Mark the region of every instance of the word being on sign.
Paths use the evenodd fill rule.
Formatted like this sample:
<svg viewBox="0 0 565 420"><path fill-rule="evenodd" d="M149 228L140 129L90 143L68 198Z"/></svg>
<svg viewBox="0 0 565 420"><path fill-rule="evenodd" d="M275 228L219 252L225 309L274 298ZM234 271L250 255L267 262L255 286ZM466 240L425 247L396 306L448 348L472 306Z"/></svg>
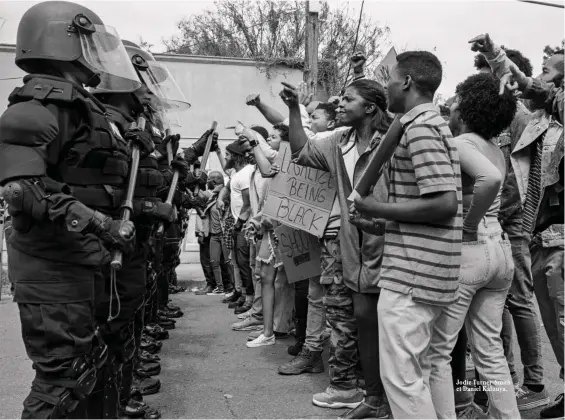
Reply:
<svg viewBox="0 0 565 420"><path fill-rule="evenodd" d="M281 225L274 230L279 242L278 249L290 284L313 277L321 275L321 251L319 241L316 237L301 230L294 229L285 225Z"/></svg>
<svg viewBox="0 0 565 420"><path fill-rule="evenodd" d="M307 232L317 237L322 237L330 215L336 194L336 185L335 180L329 172L299 165L292 163L290 145L282 142L276 164L280 165L280 172L272 180L264 209L265 214L284 224Z"/></svg>

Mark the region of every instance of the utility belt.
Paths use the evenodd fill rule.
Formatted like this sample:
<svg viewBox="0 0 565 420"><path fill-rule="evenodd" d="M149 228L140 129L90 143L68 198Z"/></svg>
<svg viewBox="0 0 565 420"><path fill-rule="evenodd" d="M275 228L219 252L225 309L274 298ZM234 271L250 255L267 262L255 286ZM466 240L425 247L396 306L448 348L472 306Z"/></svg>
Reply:
<svg viewBox="0 0 565 420"><path fill-rule="evenodd" d="M88 188L75 186L71 186L71 195L86 206L98 209L100 208L113 210L118 209L123 205L127 195L127 190L106 185L101 187L93 186Z"/></svg>

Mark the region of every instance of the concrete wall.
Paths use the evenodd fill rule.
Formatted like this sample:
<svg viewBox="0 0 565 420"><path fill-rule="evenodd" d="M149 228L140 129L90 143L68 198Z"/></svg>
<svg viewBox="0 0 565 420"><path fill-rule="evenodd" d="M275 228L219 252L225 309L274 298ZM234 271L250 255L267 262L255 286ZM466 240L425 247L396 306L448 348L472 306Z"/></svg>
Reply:
<svg viewBox="0 0 565 420"><path fill-rule="evenodd" d="M286 113L286 107L278 95L283 80L297 85L302 79L302 71L281 67L271 72L271 78L267 78L265 71L257 67L257 62L246 59L159 54L154 57L159 61L164 62L173 75L184 94L192 106L189 110L177 113L173 118L180 123L181 127L175 127L172 131L181 135L181 147L187 147L200 137L211 125L214 120L218 122L218 130L220 138L220 146L223 150L235 137L233 130L226 130L225 126L233 126L239 120L246 124L260 124L269 129L269 125L255 108L244 105L246 96L251 93L259 93L262 100L271 104L281 112ZM14 88L21 86L24 73L14 63L15 49L13 45L0 44L0 113L4 111L7 105L7 98ZM198 262L198 247L194 233L194 217L191 217L189 229L183 245L182 262ZM216 154L210 154L208 169L216 170L221 169Z"/></svg>

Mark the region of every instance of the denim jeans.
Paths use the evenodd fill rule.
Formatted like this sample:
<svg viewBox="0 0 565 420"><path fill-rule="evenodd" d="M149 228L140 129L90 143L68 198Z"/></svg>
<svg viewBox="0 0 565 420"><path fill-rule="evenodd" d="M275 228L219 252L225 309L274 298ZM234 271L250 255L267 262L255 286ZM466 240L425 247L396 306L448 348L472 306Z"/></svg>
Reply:
<svg viewBox="0 0 565 420"><path fill-rule="evenodd" d="M501 222L503 231L508 235L510 241L515 269L514 276L506 301L505 312L503 319L504 324L503 333L503 342L505 346L505 353L511 371L514 372L514 368L512 348L512 336L508 337L512 330L512 326L507 324L509 320L513 319L516 332L522 364L524 368L524 385L539 385L543 383L543 373L540 330L540 326L533 299L534 287L531 269L531 259L528 240L522 233L522 212L518 211L508 219Z"/></svg>
<svg viewBox="0 0 565 420"><path fill-rule="evenodd" d="M200 263L205 277L206 283L209 288L215 288L215 281L210 259L210 236L205 237L198 237L200 259Z"/></svg>
<svg viewBox="0 0 565 420"><path fill-rule="evenodd" d="M222 233L218 234L210 234L210 263L216 284L216 287L220 287L227 291L233 288L232 273L228 250L222 245Z"/></svg>
<svg viewBox="0 0 565 420"><path fill-rule="evenodd" d="M429 354L431 367L430 386L433 403L438 418L456 418L450 358L461 328L465 325L475 365L483 383L470 385L472 389L479 387L485 390L489 397L489 418L520 418L510 372L505 356L500 335L502 328L502 316L507 295L513 279L514 267L510 242L501 238L502 231L497 223L492 223L490 228L479 229L479 241L463 243L459 281L459 298L456 302L445 307L435 323Z"/></svg>
<svg viewBox="0 0 565 420"><path fill-rule="evenodd" d="M234 231L234 238L235 236L234 245L236 258L241 278L243 293L247 296L254 296L254 290L253 277L250 264L250 245L246 238L242 229L238 231Z"/></svg>
<svg viewBox="0 0 565 420"><path fill-rule="evenodd" d="M261 239L255 244L250 244L250 266L253 280L254 292L253 299L253 303L250 314L254 318L261 321L263 320L262 291L262 284L260 274L261 264L256 258L260 248L261 244Z"/></svg>
<svg viewBox="0 0 565 420"><path fill-rule="evenodd" d="M532 270L535 292L544 326L555 355L561 368L560 373L560 378L563 379L564 369L564 246L550 247L543 247L538 243L534 241L531 246L532 266Z"/></svg>
<svg viewBox="0 0 565 420"><path fill-rule="evenodd" d="M311 278L307 281L308 285L308 302L305 345L306 348L311 351L322 351L324 344L323 334L326 328L326 310L323 303L324 292L324 288L320 281L320 276Z"/></svg>

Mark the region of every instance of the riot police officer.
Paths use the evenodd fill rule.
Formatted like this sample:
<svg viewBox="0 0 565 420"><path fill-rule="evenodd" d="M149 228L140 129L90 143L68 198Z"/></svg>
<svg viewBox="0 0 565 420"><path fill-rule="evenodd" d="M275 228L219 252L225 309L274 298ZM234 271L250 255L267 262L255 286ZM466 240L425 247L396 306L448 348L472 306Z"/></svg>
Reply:
<svg viewBox="0 0 565 420"><path fill-rule="evenodd" d="M85 90L83 86L120 86L135 90L140 84L114 29L105 25L96 14L84 6L64 1L47 1L33 6L23 15L18 28L16 47L16 64L27 73L22 87L15 89L9 98L9 107L0 118L0 185L5 187L4 196L13 219L13 231L9 242L10 276L16 285L14 299L18 304L24 344L36 372L29 395L24 401L23 418L87 417L85 401L93 390L99 369L103 368L108 357L107 348L95 324L96 299L104 285L101 268L108 264L112 250L130 251L135 237L134 224L111 218L119 207L125 195L124 186L127 182L129 157L126 143L105 115L106 108Z"/></svg>
<svg viewBox="0 0 565 420"><path fill-rule="evenodd" d="M145 130L130 129L136 119L143 114L145 108L154 97L144 85L134 92L107 92L96 90L92 93L106 105L109 117L126 140L134 140L145 145L140 160L135 191L132 220L136 229L136 242L134 251L124 259L122 268L117 273L116 283L120 301L120 313L108 324L108 337L106 337L110 351L117 354L122 364L119 388L120 408L121 414L133 417L160 418L158 411L139 401L130 399L133 376L134 363L141 334L135 334L136 318L141 316L143 307L146 283L147 244L153 228L158 221L172 222L174 217L172 206L162 202L157 197L157 191L164 183L163 175L158 171L151 135ZM161 371L159 362L151 362L143 366L146 372L157 374ZM98 308L99 321L104 322L104 315L107 311L105 304ZM137 324L142 324L138 319Z"/></svg>

